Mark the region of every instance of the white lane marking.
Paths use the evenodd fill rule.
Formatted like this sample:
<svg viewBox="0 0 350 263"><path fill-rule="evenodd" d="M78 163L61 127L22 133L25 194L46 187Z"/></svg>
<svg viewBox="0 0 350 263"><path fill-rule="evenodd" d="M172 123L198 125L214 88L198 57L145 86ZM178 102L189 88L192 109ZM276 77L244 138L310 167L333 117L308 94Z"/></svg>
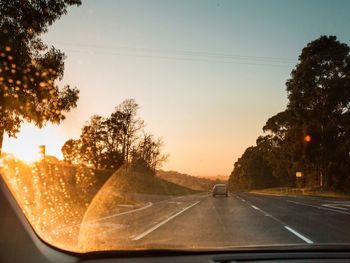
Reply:
<svg viewBox="0 0 350 263"><path fill-rule="evenodd" d="M328 207L336 209L344 210L348 211L348 209L340 206L343 206L348 207L349 205L340 204L336 203L337 204L321 204L323 205L321 206Z"/></svg>
<svg viewBox="0 0 350 263"><path fill-rule="evenodd" d="M251 205L251 207L257 210L261 210L260 209L253 205Z"/></svg>
<svg viewBox="0 0 350 263"><path fill-rule="evenodd" d="M236 196L237 198L244 202L245 202L247 201L242 198L238 196Z"/></svg>
<svg viewBox="0 0 350 263"><path fill-rule="evenodd" d="M196 201L198 202L193 203L190 205L186 207L177 213L171 216L157 224L151 228L142 233L138 235L133 237L132 240L135 241L139 240L141 239L155 230L168 222L177 216L181 214L187 210L198 204L201 201Z"/></svg>
<svg viewBox="0 0 350 263"><path fill-rule="evenodd" d="M130 205L122 204L117 206L120 207L125 207L129 208L130 207L134 207L134 205Z"/></svg>
<svg viewBox="0 0 350 263"><path fill-rule="evenodd" d="M313 241L307 238L293 229L282 221L278 219L272 215L261 209L256 206L251 204L247 201L246 203L254 209L257 210L262 213L266 216L270 217L270 218L279 223L286 229L304 241L309 244L313 243Z"/></svg>
<svg viewBox="0 0 350 263"><path fill-rule="evenodd" d="M114 214L109 216L98 218L97 219L88 221L80 224L72 225L59 229L62 230L68 229L74 227L80 227L94 223L107 219L111 218L116 217L127 214L132 213L146 209L152 206L153 204L152 202L148 202L147 205L144 206L136 209L134 209L127 211L119 213Z"/></svg>
<svg viewBox="0 0 350 263"><path fill-rule="evenodd" d="M298 202L289 200L287 200L287 202L296 204L301 205L307 206L319 209L331 211L344 214L350 215L350 213L348 212L343 211L329 208L325 207L312 205Z"/></svg>
<svg viewBox="0 0 350 263"><path fill-rule="evenodd" d="M182 202L170 201L167 203L172 204L182 204Z"/></svg>
<svg viewBox="0 0 350 263"><path fill-rule="evenodd" d="M152 202L148 202L147 205L144 206L136 209L130 210L128 211L115 214L97 219L96 221L101 221L99 220L107 219L115 217L126 214L132 213L146 209L153 205L153 203Z"/></svg>
<svg viewBox="0 0 350 263"><path fill-rule="evenodd" d="M253 205L248 202L245 202L254 209L260 211L262 213L266 216L271 218L277 222L283 225L285 225L284 223L272 215L261 209Z"/></svg>
<svg viewBox="0 0 350 263"><path fill-rule="evenodd" d="M283 226L292 233L297 236L301 239L305 241L305 242L309 244L313 244L314 242L311 240L307 238L290 227L288 226Z"/></svg>

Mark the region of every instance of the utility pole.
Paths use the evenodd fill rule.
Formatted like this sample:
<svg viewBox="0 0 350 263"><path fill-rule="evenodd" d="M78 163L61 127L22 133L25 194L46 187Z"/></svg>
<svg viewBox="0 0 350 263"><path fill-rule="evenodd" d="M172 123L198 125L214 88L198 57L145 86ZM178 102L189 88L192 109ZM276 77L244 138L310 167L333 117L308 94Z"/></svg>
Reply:
<svg viewBox="0 0 350 263"><path fill-rule="evenodd" d="M44 161L45 160L46 152L46 146L44 145L39 145L39 149L40 161Z"/></svg>

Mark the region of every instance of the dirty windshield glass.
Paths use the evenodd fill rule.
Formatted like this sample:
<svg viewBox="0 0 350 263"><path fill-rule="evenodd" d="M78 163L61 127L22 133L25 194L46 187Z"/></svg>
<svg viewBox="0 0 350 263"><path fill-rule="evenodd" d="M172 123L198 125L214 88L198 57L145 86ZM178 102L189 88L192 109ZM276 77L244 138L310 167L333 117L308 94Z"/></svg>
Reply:
<svg viewBox="0 0 350 263"><path fill-rule="evenodd" d="M201 1L73 0L0 0L0 170L1 176L37 235L53 246L69 251L80 252L165 249L190 250L221 250L301 247L309 250L320 245L330 246L350 245L350 1L205 0Z"/></svg>

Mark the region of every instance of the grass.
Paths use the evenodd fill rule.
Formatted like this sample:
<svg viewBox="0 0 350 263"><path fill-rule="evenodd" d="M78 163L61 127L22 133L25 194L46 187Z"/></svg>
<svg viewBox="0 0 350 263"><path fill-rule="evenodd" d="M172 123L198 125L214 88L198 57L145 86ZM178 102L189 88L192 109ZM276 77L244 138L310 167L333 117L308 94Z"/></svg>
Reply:
<svg viewBox="0 0 350 263"><path fill-rule="evenodd" d="M322 197L333 198L344 199L348 199L350 198L350 194L343 193L334 191L319 189L321 188L299 188L283 187L279 187L277 188L271 188L267 189L255 190L250 191L251 193L262 194L272 195L289 196L296 196L294 195L303 196L309 196Z"/></svg>
<svg viewBox="0 0 350 263"><path fill-rule="evenodd" d="M115 192L134 193L146 194L159 195L181 195L192 194L198 192L189 188L175 184L159 178L146 171L140 171L136 170L129 166L124 165L115 172L108 181L107 183L112 187Z"/></svg>
<svg viewBox="0 0 350 263"><path fill-rule="evenodd" d="M143 206L144 204L140 202L137 202L132 198L132 194L167 195L183 195L197 193L194 190L168 182L152 175L153 174L146 170L138 170L129 165L124 165L114 172L92 200L84 216L83 222L91 221L108 216L115 213L120 209L120 205L132 205L134 208Z"/></svg>
<svg viewBox="0 0 350 263"><path fill-rule="evenodd" d="M114 172L94 197L85 213L83 221L93 221L99 218L102 218L114 214L119 210L121 205L130 205L136 208L145 205L141 202L138 202L133 199L132 194L166 195L181 195L192 194L198 192L191 189L171 183L154 176L148 169L136 169L130 165L124 165Z"/></svg>
<svg viewBox="0 0 350 263"><path fill-rule="evenodd" d="M130 167L124 166L114 173L110 170L99 170L95 171L88 167L71 165L61 161L48 161L29 164L19 160L10 155L1 159L0 166L0 172L5 180L28 219L39 235L47 241L63 249L75 251L78 245L79 225L85 218L94 219L127 210L143 206L145 204L134 201L128 193L134 193L168 195L182 195L195 193L196 191L157 178L148 172L140 170L136 171Z"/></svg>
<svg viewBox="0 0 350 263"><path fill-rule="evenodd" d="M141 169L139 170L129 165L125 165L120 168L110 177L92 200L84 216L79 232L78 245L81 250L86 250L86 246L91 247L91 237L102 231L106 231L106 224L110 224L112 222L104 219L122 212L121 208L124 205L130 205L129 209L135 209L143 207L148 204L138 201L134 201L133 196L136 200L134 194L163 195L181 195L192 194L198 192L191 189L171 183L154 176L151 172L146 169ZM93 240L98 240L99 236L93 238ZM107 228L112 228L116 226L107 226ZM98 242L104 242L102 239Z"/></svg>

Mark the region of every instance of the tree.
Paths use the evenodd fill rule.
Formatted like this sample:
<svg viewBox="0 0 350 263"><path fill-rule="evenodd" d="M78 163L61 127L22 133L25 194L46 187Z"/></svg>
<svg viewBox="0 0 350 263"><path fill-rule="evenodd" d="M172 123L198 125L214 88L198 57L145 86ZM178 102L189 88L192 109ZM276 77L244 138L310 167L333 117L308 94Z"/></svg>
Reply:
<svg viewBox="0 0 350 263"><path fill-rule="evenodd" d="M80 151L81 145L81 141L79 140L69 139L69 140L65 142L66 143L62 146L61 150L65 161L71 164L77 164L81 162L81 155Z"/></svg>
<svg viewBox="0 0 350 263"><path fill-rule="evenodd" d="M159 138L155 140L154 136L143 131L144 122L137 115L138 106L134 100L130 99L124 101L116 107L114 112L107 119L97 115L92 116L82 129L80 139L76 140L71 139L66 142L61 149L66 161L72 163L77 163L91 165L96 169L117 169L125 163L131 163L148 171L153 173L167 160L168 156L162 153L163 141Z"/></svg>
<svg viewBox="0 0 350 263"><path fill-rule="evenodd" d="M323 36L309 43L302 51L298 63L292 72L291 77L286 83L288 98L287 109L268 119L262 130L268 134L258 138L256 148L249 148L235 164L230 180L242 188L249 188L252 182L258 179L259 174L249 171L249 165L255 166L250 157L255 153L264 152L264 158L272 170L273 177L286 186L295 186L295 171L302 171L304 175L304 182L310 186L320 185L325 188L331 188L343 190L350 189L350 177L348 172L350 166L350 49L346 44L338 42L335 36ZM259 165L264 166L263 161Z"/></svg>
<svg viewBox="0 0 350 263"><path fill-rule="evenodd" d="M104 153L106 150L105 140L104 140L106 132L105 127L105 119L98 115L93 115L90 119L82 129L82 132L80 138L81 144L80 148L81 156L84 162L91 165L96 169L102 168L101 165L103 158Z"/></svg>
<svg viewBox="0 0 350 263"><path fill-rule="evenodd" d="M148 168L155 174L156 170L161 167L162 163L166 161L168 157L168 155L162 154L161 149L163 145L163 141L159 138L158 139L154 139L154 135L145 133L141 139L140 140L137 146L133 151L132 156L133 154L133 162L137 161L142 160L145 166Z"/></svg>
<svg viewBox="0 0 350 263"><path fill-rule="evenodd" d="M243 154L234 165L234 168L229 178L229 188L234 191L256 189L258 189L275 186L276 182L272 174L272 169L268 162L265 158L265 154L263 148L255 146L247 148Z"/></svg>
<svg viewBox="0 0 350 263"><path fill-rule="evenodd" d="M120 105L116 107L116 112L120 112L120 116L122 116L122 153L124 160L127 164L129 161L130 153L133 147L133 143L137 138L137 134L144 126L144 121L137 117L137 111L139 108L137 104L134 99L128 99L123 101Z"/></svg>
<svg viewBox="0 0 350 263"><path fill-rule="evenodd" d="M268 135L259 137L256 143L270 148L269 154L267 156L269 162L273 169L273 175L285 186L295 186L295 172L301 170L301 168L306 168L307 162L303 162L305 145L303 140L305 131L297 122L293 121L291 114L288 110L285 110L268 119L268 120L262 130Z"/></svg>
<svg viewBox="0 0 350 263"><path fill-rule="evenodd" d="M63 77L64 67L64 53L53 47L49 48L40 40L40 35L48 30L48 26L67 12L67 7L71 5L81 5L81 0L57 0L53 1L43 0L24 1L16 0L1 0L0 5L0 78L0 155L5 131L10 136L15 136L19 132L21 123L25 121L32 122L40 128L48 122L59 123L65 118L64 113L76 106L79 91L75 88L65 87L60 89L56 82Z"/></svg>
<svg viewBox="0 0 350 263"><path fill-rule="evenodd" d="M124 121L125 117L124 113L123 113L118 110L116 110L116 111L112 113L110 117L105 120L106 130L107 128L106 139L105 137L107 147L109 152L114 152L121 151L123 144L124 125L125 125Z"/></svg>
<svg viewBox="0 0 350 263"><path fill-rule="evenodd" d="M313 170L319 175L319 181L321 186L328 187L333 185L334 178L338 174L334 174L331 168L342 161L349 161L349 157L348 152L339 153L342 144L349 144L349 137L346 137L344 132L347 126L344 116L349 114L350 106L350 48L344 43L340 43L335 36L322 36L309 44L303 49L299 58L299 62L291 74L291 78L286 83L289 101L287 106L287 110L290 114L288 122L290 127L288 133L299 131L299 140L294 141L299 143L299 154L302 158L298 160L301 165ZM306 133L311 136L312 140L306 144L302 141ZM341 154L342 160L338 158Z"/></svg>

